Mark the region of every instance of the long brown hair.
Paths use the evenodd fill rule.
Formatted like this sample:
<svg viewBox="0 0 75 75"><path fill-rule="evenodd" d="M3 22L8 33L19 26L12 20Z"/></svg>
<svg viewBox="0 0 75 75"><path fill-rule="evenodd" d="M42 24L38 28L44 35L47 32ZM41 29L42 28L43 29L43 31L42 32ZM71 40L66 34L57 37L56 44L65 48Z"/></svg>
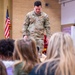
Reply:
<svg viewBox="0 0 75 75"><path fill-rule="evenodd" d="M30 72L32 69L36 64L37 62L38 64L38 58L37 53L35 40L31 38L27 38L26 40L22 39L19 39L15 41L15 48L17 52L19 55L21 61L25 63L24 64L22 68L23 68L23 70L27 71L25 72Z"/></svg>
<svg viewBox="0 0 75 75"><path fill-rule="evenodd" d="M1 60L0 62L0 75L7 75L7 71L5 66Z"/></svg>

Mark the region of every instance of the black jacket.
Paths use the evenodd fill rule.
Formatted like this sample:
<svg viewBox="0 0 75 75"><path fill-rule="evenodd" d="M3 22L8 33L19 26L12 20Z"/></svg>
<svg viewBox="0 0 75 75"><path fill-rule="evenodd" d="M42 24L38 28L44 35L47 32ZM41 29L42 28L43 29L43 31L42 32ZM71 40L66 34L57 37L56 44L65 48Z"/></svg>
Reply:
<svg viewBox="0 0 75 75"><path fill-rule="evenodd" d="M36 70L39 65L35 66L32 70L29 75L45 75L45 70L47 63L44 63L39 69L36 73ZM55 63L51 62L53 63L49 64L48 68L47 73L46 75L55 75L55 68L53 69L51 69L52 65L53 67Z"/></svg>

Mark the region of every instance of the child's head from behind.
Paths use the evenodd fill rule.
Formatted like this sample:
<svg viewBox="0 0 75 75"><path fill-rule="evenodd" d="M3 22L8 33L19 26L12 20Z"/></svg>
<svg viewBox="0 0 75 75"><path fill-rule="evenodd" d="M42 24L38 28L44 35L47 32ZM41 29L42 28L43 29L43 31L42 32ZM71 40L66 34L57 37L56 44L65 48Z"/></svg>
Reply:
<svg viewBox="0 0 75 75"><path fill-rule="evenodd" d="M58 33L54 33L51 37L49 41L47 53L48 59L50 59L52 57L61 57L65 56L69 53L74 52L73 43L71 36L67 33L57 32Z"/></svg>
<svg viewBox="0 0 75 75"><path fill-rule="evenodd" d="M15 49L19 55L19 56L21 60L32 61L37 61L36 58L37 58L36 45L35 40L31 38L27 38L26 40L22 39L19 39L15 41Z"/></svg>
<svg viewBox="0 0 75 75"><path fill-rule="evenodd" d="M12 39L1 39L0 42L0 52L2 56L3 61L4 60L8 60L8 59L12 60L13 53L14 47L14 40Z"/></svg>
<svg viewBox="0 0 75 75"><path fill-rule="evenodd" d="M60 32L56 32L58 33L54 33L51 37L48 44L47 55L47 60L49 60L48 65L49 63L52 64L49 62L55 62L54 66L51 68L56 68L55 73L55 75L70 75L68 74L73 75L75 74L75 63L74 58L75 60L75 55L73 41L70 35L71 34Z"/></svg>

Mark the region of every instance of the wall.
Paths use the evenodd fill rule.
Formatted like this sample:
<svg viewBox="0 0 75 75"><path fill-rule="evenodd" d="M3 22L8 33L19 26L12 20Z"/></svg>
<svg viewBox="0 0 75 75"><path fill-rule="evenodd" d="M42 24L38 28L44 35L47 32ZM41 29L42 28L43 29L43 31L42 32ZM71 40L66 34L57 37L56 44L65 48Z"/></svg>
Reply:
<svg viewBox="0 0 75 75"><path fill-rule="evenodd" d="M74 0L66 3L61 4L61 25L70 24L71 24L75 23L75 1Z"/></svg>
<svg viewBox="0 0 75 75"><path fill-rule="evenodd" d="M21 38L22 36L22 27L24 22L25 16L29 11L33 10L33 4L35 0L13 0L12 16L12 26L13 24L12 28L13 26L12 31L12 38L17 39L17 38ZM61 31L61 27L60 22L61 19L60 14L61 16L60 11L60 5L59 5L57 0L40 0L42 1L42 5L43 11L47 13L48 14L50 19L51 33L58 32L56 31ZM49 6L47 7L46 8L45 3L49 3Z"/></svg>
<svg viewBox="0 0 75 75"><path fill-rule="evenodd" d="M3 28L4 20L4 8L3 10L4 6L4 0L0 0L0 39L4 37L3 33L4 34Z"/></svg>
<svg viewBox="0 0 75 75"><path fill-rule="evenodd" d="M61 28L62 30L67 27L69 27L75 26L75 14L74 16L75 12L75 7L74 9L75 5L75 1L73 0L74 1L70 0L69 1L68 3L66 0L66 3L62 3L61 6L61 26L62 24ZM75 41L74 38L73 41ZM71 32L71 31L70 30L70 32ZM73 33L72 32L72 34L73 34ZM74 27L74 28L75 28L75 27Z"/></svg>

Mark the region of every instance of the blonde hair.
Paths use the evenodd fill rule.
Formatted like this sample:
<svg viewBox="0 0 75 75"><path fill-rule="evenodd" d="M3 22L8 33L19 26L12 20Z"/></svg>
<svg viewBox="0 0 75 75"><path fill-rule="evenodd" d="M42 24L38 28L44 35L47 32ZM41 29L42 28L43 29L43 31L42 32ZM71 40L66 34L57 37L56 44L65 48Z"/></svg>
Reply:
<svg viewBox="0 0 75 75"><path fill-rule="evenodd" d="M49 64L54 61L55 62L57 63L53 64L55 65L51 67L51 69L55 68L55 75L75 75L75 55L73 43L71 36L67 33L57 32L58 33L54 33L51 37L49 41L47 52L47 61L46 61L39 66L40 68L41 66L41 65L47 62L48 62L45 69L45 74L47 75L47 72Z"/></svg>
<svg viewBox="0 0 75 75"><path fill-rule="evenodd" d="M19 57L21 61L18 63L16 65L22 62L24 62L24 66L23 64L22 69L26 72L30 72L33 67L34 67L37 62L38 64L38 58L37 53L35 40L31 38L27 38L26 40L22 39L19 39L15 41L15 49L19 55Z"/></svg>

